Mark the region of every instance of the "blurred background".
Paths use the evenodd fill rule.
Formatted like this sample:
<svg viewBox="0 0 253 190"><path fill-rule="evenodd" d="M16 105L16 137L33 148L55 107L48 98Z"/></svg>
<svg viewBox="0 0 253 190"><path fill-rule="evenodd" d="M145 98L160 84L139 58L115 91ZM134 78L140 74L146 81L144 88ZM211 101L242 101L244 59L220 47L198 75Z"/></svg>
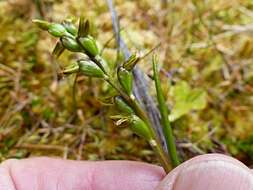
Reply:
<svg viewBox="0 0 253 190"><path fill-rule="evenodd" d="M76 59L76 55L66 52L57 60L51 55L56 41L45 32L40 30L32 23L32 19L41 18L49 21L60 22L67 18L77 20L82 14L92 22L92 33L98 40L100 48L106 45L103 56L110 63L115 62L117 53L113 33L111 17L106 0L0 0L0 162L9 158L22 158L34 156L55 156L67 159L82 160L125 159L157 163L156 157L145 141L137 137L128 128L116 127L109 117L114 113L113 108L105 103L109 89L106 84L98 80L80 76L59 77L59 73L63 67ZM131 52L146 52L161 43L156 53L159 57L161 70L160 75L168 106L171 112L169 117L172 123L181 157L184 160L200 154L216 152L231 155L239 159L249 166L253 165L253 0L180 0L172 1L160 0L114 0L114 5L120 21L121 35ZM141 61L140 66L145 74L152 75L151 55ZM155 95L153 82L149 79L150 89L150 94Z"/></svg>

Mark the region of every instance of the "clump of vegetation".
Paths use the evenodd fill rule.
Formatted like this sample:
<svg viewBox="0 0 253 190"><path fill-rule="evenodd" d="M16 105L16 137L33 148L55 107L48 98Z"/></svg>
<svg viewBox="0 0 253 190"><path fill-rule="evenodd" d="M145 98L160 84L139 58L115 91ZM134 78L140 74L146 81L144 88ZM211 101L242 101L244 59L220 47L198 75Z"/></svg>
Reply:
<svg viewBox="0 0 253 190"><path fill-rule="evenodd" d="M162 147L162 145L147 115L140 105L137 101L133 92L133 70L135 66L141 58L134 54L127 59L124 63L116 65L111 68L107 62L102 57L96 41L90 34L90 22L81 18L79 22L78 30L73 23L69 21L65 21L61 24L55 23L51 23L41 20L34 20L33 22L38 25L42 29L48 31L53 36L59 38L59 40L54 49L53 53L57 58L63 53L65 49L75 53L78 52L83 53L86 57L80 59L63 69L63 74L75 74L79 73L85 76L95 78L100 78L107 82L114 90L111 103L118 109L120 114L110 117L116 120L116 125L128 124L134 133L135 133L139 136L144 138L151 146L158 156L160 161L166 172L169 172L170 168L170 164L168 160L168 157ZM153 69L158 101L163 125L163 130L167 146L173 167L179 166L179 161L172 131L168 117L168 112L162 92L160 80L158 76L157 65L157 60L153 57Z"/></svg>

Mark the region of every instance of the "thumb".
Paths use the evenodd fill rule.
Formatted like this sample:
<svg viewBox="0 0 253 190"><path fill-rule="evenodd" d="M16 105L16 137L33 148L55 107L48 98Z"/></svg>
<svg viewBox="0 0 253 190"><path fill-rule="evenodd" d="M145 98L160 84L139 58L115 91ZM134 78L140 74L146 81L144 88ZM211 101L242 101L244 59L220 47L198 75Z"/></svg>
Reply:
<svg viewBox="0 0 253 190"><path fill-rule="evenodd" d="M176 168L166 176L163 180L159 185L156 190L212 190L248 190L253 189L253 176L251 170L242 163L237 160L227 156L218 154L208 154L206 155L198 156L184 163Z"/></svg>

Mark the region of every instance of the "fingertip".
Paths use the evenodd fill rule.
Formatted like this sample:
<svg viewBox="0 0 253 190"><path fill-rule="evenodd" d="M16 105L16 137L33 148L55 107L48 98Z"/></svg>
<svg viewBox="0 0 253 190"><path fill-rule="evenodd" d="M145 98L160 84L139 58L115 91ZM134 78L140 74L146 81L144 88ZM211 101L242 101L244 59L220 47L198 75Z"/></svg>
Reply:
<svg viewBox="0 0 253 190"><path fill-rule="evenodd" d="M210 190L214 189L217 190L223 190L227 189L232 190L246 190L253 189L253 181L252 172L242 163L235 159L231 157L219 154L208 154L206 155L198 156L184 163L178 167L174 169L171 173L166 176L157 188L157 190L180 190L184 189L193 190L203 190L201 189Z"/></svg>

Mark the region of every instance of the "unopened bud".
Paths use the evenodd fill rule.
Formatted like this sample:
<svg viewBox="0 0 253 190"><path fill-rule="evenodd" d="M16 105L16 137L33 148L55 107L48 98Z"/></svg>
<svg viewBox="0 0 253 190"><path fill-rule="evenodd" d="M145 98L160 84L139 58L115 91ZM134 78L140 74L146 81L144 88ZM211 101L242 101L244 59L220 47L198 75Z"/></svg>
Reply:
<svg viewBox="0 0 253 190"><path fill-rule="evenodd" d="M133 94L132 93L133 80L133 76L131 72L122 67L119 67L117 74L118 75L118 79L124 91L129 95Z"/></svg>
<svg viewBox="0 0 253 190"><path fill-rule="evenodd" d="M152 138L152 136L150 131L148 127L144 121L137 116L136 115L132 115L129 120L130 126L134 133L138 134L137 135L142 137L146 139L147 140L153 139Z"/></svg>
<svg viewBox="0 0 253 190"><path fill-rule="evenodd" d="M56 37L61 37L65 35L69 36L70 35L71 35L66 29L63 25L56 23L50 23L46 21L35 19L34 18L33 23L34 23L40 28L43 30L47 30L50 34Z"/></svg>
<svg viewBox="0 0 253 190"><path fill-rule="evenodd" d="M134 112L130 106L128 105L127 104L122 98L123 97L117 96L114 98L114 102L116 106L119 110L120 111L121 111L128 114L133 114Z"/></svg>
<svg viewBox="0 0 253 190"><path fill-rule="evenodd" d="M50 24L48 30L48 32L52 35L56 37L62 37L67 34L68 34L67 31L63 25L56 23L52 23L54 24Z"/></svg>
<svg viewBox="0 0 253 190"><path fill-rule="evenodd" d="M86 76L100 78L104 78L104 73L99 66L96 65L93 61L89 60L79 60L78 63L80 72Z"/></svg>
<svg viewBox="0 0 253 190"><path fill-rule="evenodd" d="M31 21L36 24L40 29L44 30L48 30L50 25L52 24L48 22L43 20L42 20L35 19Z"/></svg>
<svg viewBox="0 0 253 190"><path fill-rule="evenodd" d="M76 36L78 31L77 27L71 22L67 20L63 22L63 24L65 28L68 32L74 36Z"/></svg>
<svg viewBox="0 0 253 190"><path fill-rule="evenodd" d="M81 48L76 40L70 37L63 36L61 39L61 41L64 47L70 51L75 52L80 52L81 50Z"/></svg>
<svg viewBox="0 0 253 190"><path fill-rule="evenodd" d="M99 54L99 50L96 43L95 39L90 36L86 36L88 37L82 37L78 38L79 43L80 43L83 48L87 53L90 56L94 57Z"/></svg>
<svg viewBox="0 0 253 190"><path fill-rule="evenodd" d="M109 74L110 72L110 68L107 62L99 55L98 54L95 58L98 62L98 64L102 67L106 74Z"/></svg>

